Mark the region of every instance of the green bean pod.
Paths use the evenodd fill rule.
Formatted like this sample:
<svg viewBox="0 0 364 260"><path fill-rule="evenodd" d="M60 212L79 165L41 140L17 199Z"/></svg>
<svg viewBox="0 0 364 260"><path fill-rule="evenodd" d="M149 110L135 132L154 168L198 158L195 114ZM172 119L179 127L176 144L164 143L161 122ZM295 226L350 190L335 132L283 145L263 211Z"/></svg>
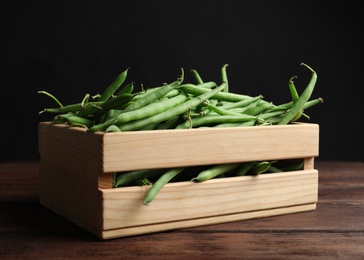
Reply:
<svg viewBox="0 0 364 260"><path fill-rule="evenodd" d="M307 102L305 104L303 108L303 110L304 110L315 105L319 104L324 102L323 98L318 98L316 99L310 100Z"/></svg>
<svg viewBox="0 0 364 260"><path fill-rule="evenodd" d="M224 109L222 105L222 107L218 107L213 105L208 105L207 108L208 108L216 113L220 115L241 115L241 113L233 112L234 111Z"/></svg>
<svg viewBox="0 0 364 260"><path fill-rule="evenodd" d="M94 123L92 120L81 117L70 113L69 114L65 114L59 115L55 117L55 121L60 120L64 120L69 124L73 126L79 126L87 128L92 126Z"/></svg>
<svg viewBox="0 0 364 260"><path fill-rule="evenodd" d="M114 187L123 187L127 186L136 181L140 179L154 177L159 176L163 174L163 171L160 169L146 169L142 170L136 170L125 172L117 173L115 178L114 179Z"/></svg>
<svg viewBox="0 0 364 260"><path fill-rule="evenodd" d="M216 165L209 168L199 173L196 177L192 178L191 182L192 181L197 182L203 182L216 177L219 175L226 173L236 168L241 164L239 163L232 163L230 164L226 164Z"/></svg>
<svg viewBox="0 0 364 260"><path fill-rule="evenodd" d="M88 116L89 117L98 117L103 114L108 112L108 111L113 109L116 110L121 110L125 108L131 102L134 96L134 95L127 93L125 93L111 98L97 106L96 105L94 106L98 108L93 114Z"/></svg>
<svg viewBox="0 0 364 260"><path fill-rule="evenodd" d="M286 115L278 122L278 125L284 125L290 123L294 118L297 114L298 112L302 110L305 104L310 98L315 86L317 79L317 75L315 71L307 65L303 63L300 64L304 66L307 68L311 71L311 78L307 86L299 98L293 104Z"/></svg>
<svg viewBox="0 0 364 260"><path fill-rule="evenodd" d="M200 75L197 71L198 70L193 69L189 70L191 71L197 83L197 84L201 84L204 83Z"/></svg>
<svg viewBox="0 0 364 260"><path fill-rule="evenodd" d="M196 84L186 83L182 84L181 87L185 87L186 88L190 87L195 88L197 87L198 88L211 89L217 86L218 85L214 82L212 81L208 81L210 82L206 82L195 85Z"/></svg>
<svg viewBox="0 0 364 260"><path fill-rule="evenodd" d="M134 89L134 83L130 83L117 92L116 96L118 96L122 94L132 94L132 93Z"/></svg>
<svg viewBox="0 0 364 260"><path fill-rule="evenodd" d="M228 81L227 70L226 70L228 66L228 64L224 64L221 69L221 74L222 82L225 82L226 83L225 87L223 91L224 92L228 93L229 91L229 85Z"/></svg>
<svg viewBox="0 0 364 260"><path fill-rule="evenodd" d="M204 126L209 126L224 123L234 123L239 122L241 123L254 120L257 120L257 118L258 117L249 115L242 114L240 115L207 115L205 116L192 118L190 121L186 121L180 124L175 128L177 129L181 129L194 128Z"/></svg>
<svg viewBox="0 0 364 260"><path fill-rule="evenodd" d="M40 112L39 113L47 112L49 113L62 114L72 112L76 112L81 111L86 108L90 106L97 106L103 103L101 102L89 102L84 104L80 103L72 104L60 107L54 108L46 108Z"/></svg>
<svg viewBox="0 0 364 260"><path fill-rule="evenodd" d="M231 109L238 108L242 108L254 103L255 102L260 100L264 98L262 97L264 96L261 95L257 96L249 98L236 102L229 102L228 104L224 104L221 106L225 109Z"/></svg>
<svg viewBox="0 0 364 260"><path fill-rule="evenodd" d="M53 99L59 106L59 107L63 107L63 105L55 96L50 93L46 91L38 91L38 93L47 95L49 97Z"/></svg>
<svg viewBox="0 0 364 260"><path fill-rule="evenodd" d="M296 102L299 97L298 93L293 81L294 78L298 78L295 76L293 76L289 81L288 86L289 84L289 88L291 95L292 101L293 103ZM302 109L298 111L298 112L291 120L291 122L293 122L297 120L302 116L303 112L303 107Z"/></svg>
<svg viewBox="0 0 364 260"><path fill-rule="evenodd" d="M253 165L250 170L251 171L253 175L258 175L263 173L267 171L271 165L273 163L277 161L268 162L270 161L261 161L263 162L259 162Z"/></svg>
<svg viewBox="0 0 364 260"><path fill-rule="evenodd" d="M294 83L293 79L298 77L296 76L292 76L294 77L291 77L288 83L289 88L291 95L292 101L295 102L299 97L299 95L295 86Z"/></svg>
<svg viewBox="0 0 364 260"><path fill-rule="evenodd" d="M114 80L103 92L100 96L99 96L97 101L101 102L105 102L106 101L111 97L112 97L115 91L122 85L125 80L127 76L127 71L128 73L129 68L128 68L125 70L117 76ZM84 117L89 117L91 114L91 118L95 112L99 108L93 107L88 107L88 108L81 111L80 110L79 116Z"/></svg>
<svg viewBox="0 0 364 260"><path fill-rule="evenodd" d="M142 119L147 118L162 112L182 103L186 100L186 95L182 94L169 99L163 99L159 101L152 103L138 109L125 112L125 110L122 112L115 118L109 120L100 124L94 126L89 129L90 132L103 131L110 125L115 125L119 127L128 122ZM154 125L152 121L149 125L152 124ZM144 127L148 125L142 126Z"/></svg>
<svg viewBox="0 0 364 260"><path fill-rule="evenodd" d="M128 70L131 68L129 67L117 76L115 80L106 88L99 98L98 101L105 101L109 99L114 93L124 82L127 76Z"/></svg>
<svg viewBox="0 0 364 260"><path fill-rule="evenodd" d="M171 118L182 114L186 112L191 108L196 106L209 99L214 95L219 92L223 89L225 85L221 84L220 86L212 90L210 90L196 97L190 99L180 104L153 116L142 119L129 122L125 124L120 125L119 127L121 131L129 131L138 130L149 124L156 122L162 122Z"/></svg>
<svg viewBox="0 0 364 260"><path fill-rule="evenodd" d="M253 162L246 162L242 163L240 167L238 168L237 173L236 175L239 176L245 176L249 171L255 162L251 161Z"/></svg>
<svg viewBox="0 0 364 260"><path fill-rule="evenodd" d="M159 178L156 182L154 182L152 186L147 192L145 196L144 201L143 203L146 205L150 203L156 196L164 185L166 184L181 172L186 168L181 167L183 168L180 168L170 169L161 176Z"/></svg>
<svg viewBox="0 0 364 260"><path fill-rule="evenodd" d="M171 118L160 123L159 124L156 128L157 130L168 129L174 129L181 121L181 116L177 115L178 116L171 117Z"/></svg>
<svg viewBox="0 0 364 260"><path fill-rule="evenodd" d="M258 102L255 106L251 107L244 112L244 114L255 116L260 114L266 111L275 107L275 105L269 102L263 100L259 100L259 104Z"/></svg>
<svg viewBox="0 0 364 260"><path fill-rule="evenodd" d="M210 98L216 99L220 101L228 101L235 102L243 100L249 99L252 97L251 96L240 94L228 92L219 92ZM180 89L189 94L196 96L203 94L209 91L209 89L203 88L201 88L197 86L192 86L182 85ZM225 85L227 83L223 83L225 87Z"/></svg>
<svg viewBox="0 0 364 260"><path fill-rule="evenodd" d="M142 98L138 99L125 108L124 112L126 112L139 109L140 108L150 104L157 100L158 100L174 89L180 86L181 82L181 80L177 80L167 85L165 85L156 90L149 93Z"/></svg>
<svg viewBox="0 0 364 260"><path fill-rule="evenodd" d="M115 125L111 125L106 128L105 132L121 132L119 128Z"/></svg>

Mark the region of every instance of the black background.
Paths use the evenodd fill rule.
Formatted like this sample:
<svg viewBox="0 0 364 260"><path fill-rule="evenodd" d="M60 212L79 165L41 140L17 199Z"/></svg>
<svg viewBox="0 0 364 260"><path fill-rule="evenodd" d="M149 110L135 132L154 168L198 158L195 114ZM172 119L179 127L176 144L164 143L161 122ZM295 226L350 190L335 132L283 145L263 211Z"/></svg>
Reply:
<svg viewBox="0 0 364 260"><path fill-rule="evenodd" d="M153 87L173 81L179 76L183 67L186 74L185 81L194 82L189 69L196 69L205 81L214 81L220 84L220 68L227 63L230 91L251 95L262 94L266 99L277 104L289 101L290 97L287 82L292 76L297 75L296 86L300 93L309 82L310 72L299 64L303 62L311 66L319 75L312 98L322 97L325 102L306 111L310 118L309 122L320 124L320 154L318 160L353 160L363 161L362 112L363 72L363 45L361 24L362 20L359 6L350 1L327 2L321 1L188 1L100 1L78 2L56 1L2 2L1 7L1 125L1 161L18 160L35 160L39 159L37 129L38 122L52 119L50 115L37 113L46 107L54 107L55 103L49 98L36 92L43 89L53 94L64 104L80 102L86 93L94 94L99 93L109 85L119 73L130 67L126 82L135 82L136 87Z"/></svg>

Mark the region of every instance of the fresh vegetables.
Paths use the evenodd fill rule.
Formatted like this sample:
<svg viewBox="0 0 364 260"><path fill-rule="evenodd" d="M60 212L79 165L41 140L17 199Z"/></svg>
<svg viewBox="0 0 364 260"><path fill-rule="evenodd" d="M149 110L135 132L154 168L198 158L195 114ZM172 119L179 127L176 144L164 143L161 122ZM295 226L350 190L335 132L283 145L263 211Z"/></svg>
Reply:
<svg viewBox="0 0 364 260"><path fill-rule="evenodd" d="M205 127L240 127L288 124L298 120L303 116L309 117L303 112L308 108L323 102L323 98L311 99L312 94L317 80L317 73L310 67L303 63L301 64L311 72L311 79L300 96L293 81L296 77L291 77L288 82L288 86L292 101L277 105L264 99L262 95L254 96L230 92L227 73L227 63L221 67L221 85L211 81L204 81L197 70L191 70L196 83L184 83L184 73L173 82L160 86L139 91L135 90L133 83L128 84L121 88L126 80L129 69L124 70L102 93L91 96L88 92L80 103L64 105L53 95L45 91L39 91L40 94L44 94L51 98L57 103L57 107L46 108L39 113L47 112L55 115L52 124L67 124L71 126L85 127L90 134L97 132L114 132L173 129L187 129ZM210 165L170 169L148 169L135 171L114 173L114 187L121 187L133 185L151 185L144 199L144 204L149 204L166 183L174 181L186 181L201 182L216 178L250 175L255 175L285 171L300 170L303 166L303 159L292 159L288 160L234 163L218 165Z"/></svg>

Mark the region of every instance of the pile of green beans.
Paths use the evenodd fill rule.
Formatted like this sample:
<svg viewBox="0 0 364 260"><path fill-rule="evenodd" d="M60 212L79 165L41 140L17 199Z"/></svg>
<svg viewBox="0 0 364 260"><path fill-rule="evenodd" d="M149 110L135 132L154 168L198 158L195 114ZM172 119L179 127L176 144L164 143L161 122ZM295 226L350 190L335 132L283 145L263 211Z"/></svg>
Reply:
<svg viewBox="0 0 364 260"><path fill-rule="evenodd" d="M308 69L311 74L310 81L300 96L294 84L295 75L288 80L288 85L291 97L289 102L277 105L264 99L262 95L253 96L230 92L227 71L227 63L221 67L221 85L211 81L204 81L196 70L191 70L195 83L184 82L184 73L183 69L180 77L171 83L147 89L136 91L133 83L125 84L129 68L125 69L102 93L91 96L88 92L84 97L81 102L64 106L55 96L45 91L38 92L47 95L57 103L57 107L43 109L40 113L48 112L55 115L51 123L83 127L90 133L99 132L114 132L174 129L186 129L208 127L240 127L264 125L284 125L299 120L302 116L309 118L304 110L323 102L322 98L310 99L317 81L317 74L308 64L302 63L301 65ZM133 185L152 185L145 197L144 204L150 203L164 185L169 182L184 180L186 176L190 176L190 181L199 182L206 181L212 178L235 176L254 175L265 173L302 169L303 159L299 160L289 160L284 162L278 161L251 162L172 169L153 169L114 173L114 187L121 187ZM196 174L191 176L185 172Z"/></svg>

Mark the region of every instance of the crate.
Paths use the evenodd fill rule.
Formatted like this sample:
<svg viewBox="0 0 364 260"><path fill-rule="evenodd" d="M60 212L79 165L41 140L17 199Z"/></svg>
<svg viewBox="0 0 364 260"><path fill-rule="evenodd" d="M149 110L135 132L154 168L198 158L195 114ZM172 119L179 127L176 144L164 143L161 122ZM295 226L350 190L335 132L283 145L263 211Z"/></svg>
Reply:
<svg viewBox="0 0 364 260"><path fill-rule="evenodd" d="M318 196L318 172L314 167L314 158L318 156L319 140L319 128L318 124L300 123L285 125L219 128L182 129L122 132L114 133L87 133L86 129L60 124L53 125L42 121L39 125L40 180L40 203L60 215L90 232L103 240L177 229L257 218L315 210ZM142 203L148 187L140 186L112 188L112 173L140 169L166 168L252 161L304 158L304 170L249 176L218 178L200 183L187 181L170 183L163 187L154 200L148 206Z"/></svg>

